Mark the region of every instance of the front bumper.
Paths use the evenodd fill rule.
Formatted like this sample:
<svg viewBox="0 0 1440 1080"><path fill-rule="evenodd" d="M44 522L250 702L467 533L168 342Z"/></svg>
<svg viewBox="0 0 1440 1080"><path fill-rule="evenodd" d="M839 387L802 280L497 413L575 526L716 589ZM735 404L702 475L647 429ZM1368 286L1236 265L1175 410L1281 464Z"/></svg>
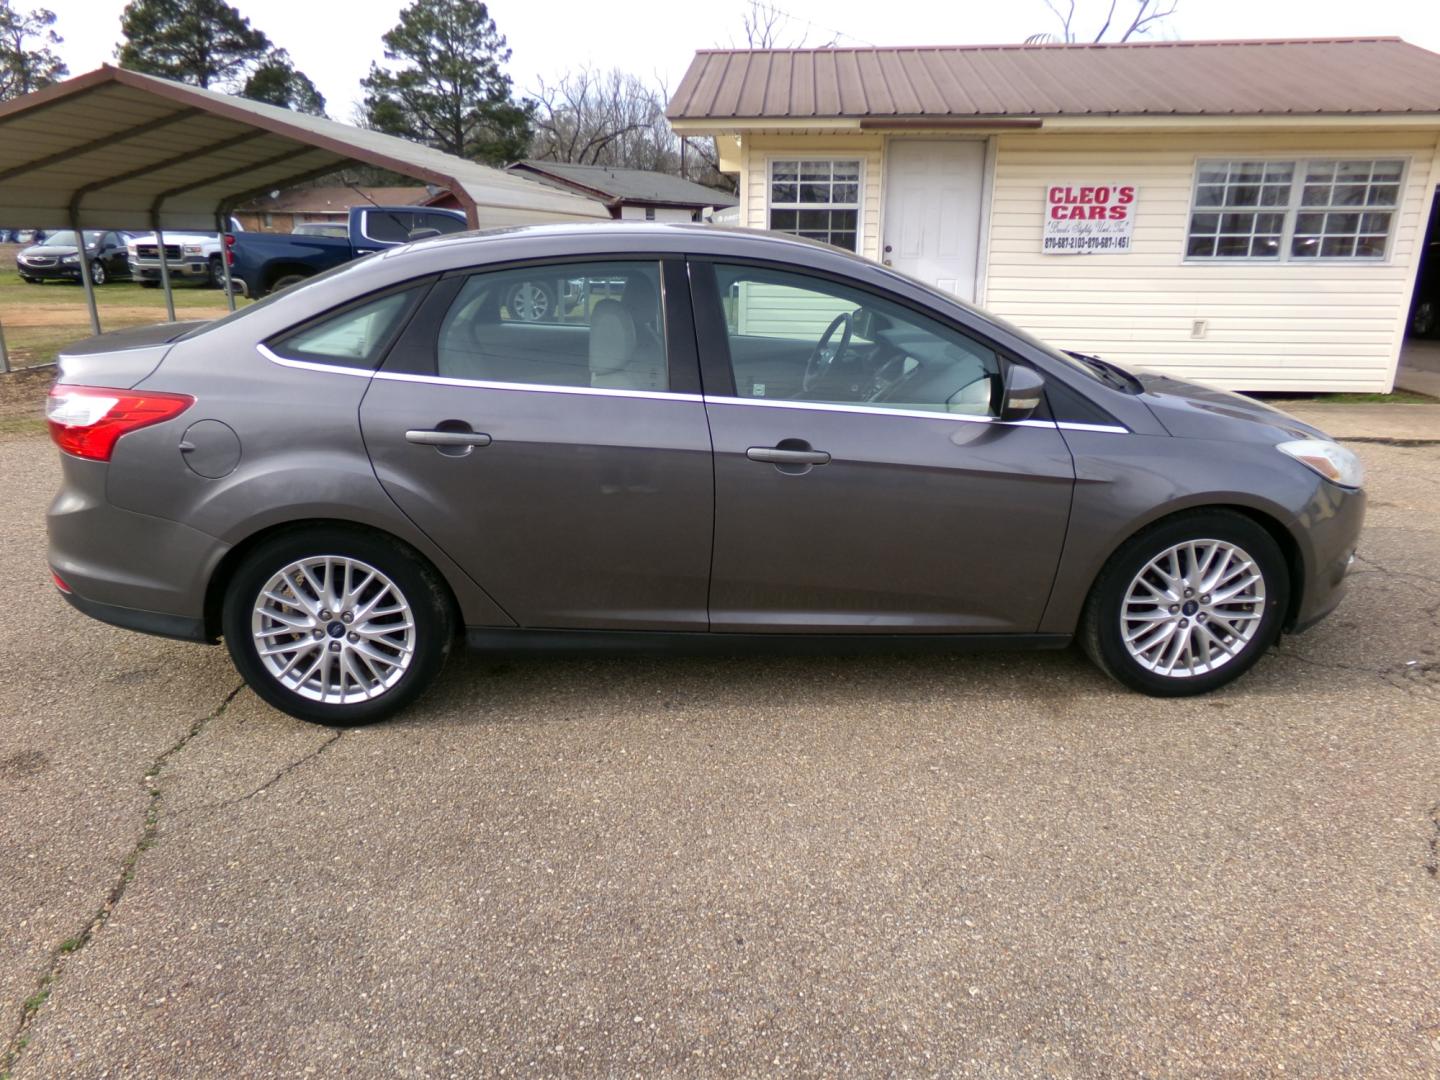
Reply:
<svg viewBox="0 0 1440 1080"><path fill-rule="evenodd" d="M55 265L43 267L35 267L17 264L17 271L22 277L40 280L56 280L81 281L81 271L78 263L67 265Z"/></svg>
<svg viewBox="0 0 1440 1080"><path fill-rule="evenodd" d="M210 274L209 259L201 261L168 262L168 269L171 280L208 280ZM142 263L130 259L131 275L135 280L145 282L158 282L162 280L160 264L158 262Z"/></svg>
<svg viewBox="0 0 1440 1080"><path fill-rule="evenodd" d="M1366 496L1362 490L1344 489L1322 480L1300 521L1304 528L1301 554L1300 597L1286 629L1293 633L1304 632L1330 614L1342 600L1359 542L1365 513Z"/></svg>

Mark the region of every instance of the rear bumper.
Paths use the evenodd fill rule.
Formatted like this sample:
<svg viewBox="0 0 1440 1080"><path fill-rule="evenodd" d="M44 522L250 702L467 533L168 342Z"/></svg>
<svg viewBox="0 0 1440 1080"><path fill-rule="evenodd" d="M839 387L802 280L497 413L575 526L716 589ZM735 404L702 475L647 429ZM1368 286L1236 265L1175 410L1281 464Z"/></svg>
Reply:
<svg viewBox="0 0 1440 1080"><path fill-rule="evenodd" d="M84 599L72 592L60 594L77 610L99 621L118 627L152 635L205 644L214 644L216 639L206 634L204 619L141 610Z"/></svg>
<svg viewBox="0 0 1440 1080"><path fill-rule="evenodd" d="M128 511L111 505L105 498L107 465L61 454L65 480L47 514L49 564L72 591L66 599L78 609L102 621L148 633L205 641L205 605L208 582L229 546L211 536L174 521Z"/></svg>

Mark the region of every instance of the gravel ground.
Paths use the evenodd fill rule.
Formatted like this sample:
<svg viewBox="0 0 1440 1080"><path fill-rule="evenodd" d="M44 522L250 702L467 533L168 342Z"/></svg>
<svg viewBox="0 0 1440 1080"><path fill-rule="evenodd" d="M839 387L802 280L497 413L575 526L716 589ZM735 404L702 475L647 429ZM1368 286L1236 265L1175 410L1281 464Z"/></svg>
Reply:
<svg viewBox="0 0 1440 1080"><path fill-rule="evenodd" d="M861 659L587 660L458 658L435 691L401 721L339 735L280 716L241 689L223 651L136 636L85 620L52 595L43 558L43 507L58 473L44 440L0 439L0 565L14 601L0 627L0 784L0 1047L9 1041L15 1076L930 1075L989 1077L1435 1077L1440 1059L1440 447L1359 446L1371 473L1371 516L1351 594L1335 617L1279 649L1237 686L1202 700L1162 703L1120 691L1073 654Z"/></svg>

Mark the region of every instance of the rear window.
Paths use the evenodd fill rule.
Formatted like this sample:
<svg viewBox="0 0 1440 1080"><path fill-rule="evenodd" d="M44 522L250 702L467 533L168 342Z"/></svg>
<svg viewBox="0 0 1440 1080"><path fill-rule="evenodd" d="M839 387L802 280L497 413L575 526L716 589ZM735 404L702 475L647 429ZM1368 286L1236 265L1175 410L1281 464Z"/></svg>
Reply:
<svg viewBox="0 0 1440 1080"><path fill-rule="evenodd" d="M410 287L350 306L336 313L320 317L267 343L272 351L285 358L346 367L375 368L399 333L425 287Z"/></svg>
<svg viewBox="0 0 1440 1080"><path fill-rule="evenodd" d="M409 242L411 232L417 229L434 229L443 235L463 231L466 227L465 222L450 215L421 210L413 211L368 210L364 213L362 230L367 238L380 243L402 244Z"/></svg>

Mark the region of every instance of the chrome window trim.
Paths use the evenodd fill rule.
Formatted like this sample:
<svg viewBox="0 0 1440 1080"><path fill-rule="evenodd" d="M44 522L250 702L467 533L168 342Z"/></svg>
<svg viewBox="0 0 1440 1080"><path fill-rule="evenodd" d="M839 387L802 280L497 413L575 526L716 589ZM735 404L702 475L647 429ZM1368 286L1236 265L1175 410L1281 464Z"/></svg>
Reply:
<svg viewBox="0 0 1440 1080"><path fill-rule="evenodd" d="M680 401L696 403L843 413L1049 429L1096 433L1129 434L1130 430L1124 426L1034 419L1007 422L994 417L833 403L697 395L685 393L500 382L382 371L290 359L276 354L264 344L257 344L257 351L272 363L289 368L381 380L453 387L651 400Z"/></svg>
<svg viewBox="0 0 1440 1080"><path fill-rule="evenodd" d="M1032 419L1016 421L1005 421L996 417L836 403L714 396L707 396L704 400L710 404L779 408L950 421L968 423L991 424L1009 427L1027 427L1123 434L1130 434L1129 429L1118 425L1104 425L1075 422Z"/></svg>
<svg viewBox="0 0 1440 1080"><path fill-rule="evenodd" d="M704 401L700 395L665 391L649 391L476 380L395 372L375 371L365 368L297 360L278 355L262 343L255 346L262 356L282 367L391 381L455 387L605 397L683 401L698 403Z"/></svg>

